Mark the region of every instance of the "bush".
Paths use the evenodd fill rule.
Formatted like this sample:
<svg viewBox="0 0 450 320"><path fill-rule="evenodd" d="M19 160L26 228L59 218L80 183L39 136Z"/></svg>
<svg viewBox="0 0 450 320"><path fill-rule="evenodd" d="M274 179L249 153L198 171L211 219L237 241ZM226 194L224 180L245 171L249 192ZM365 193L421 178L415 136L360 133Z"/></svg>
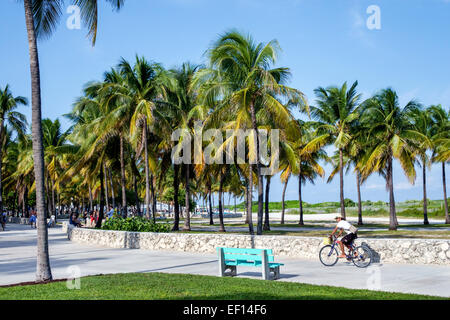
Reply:
<svg viewBox="0 0 450 320"><path fill-rule="evenodd" d="M140 232L168 232L172 229L168 223L155 223L142 217L131 217L125 218L116 216L109 219L103 224L102 229L107 230L127 231Z"/></svg>

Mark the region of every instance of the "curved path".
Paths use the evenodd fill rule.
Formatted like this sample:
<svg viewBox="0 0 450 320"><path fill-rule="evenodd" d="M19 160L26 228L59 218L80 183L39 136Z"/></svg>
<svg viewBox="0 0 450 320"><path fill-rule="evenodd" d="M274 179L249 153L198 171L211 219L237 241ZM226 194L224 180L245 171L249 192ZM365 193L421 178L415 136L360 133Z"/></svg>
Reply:
<svg viewBox="0 0 450 320"><path fill-rule="evenodd" d="M180 252L172 252L105 248L96 246L85 246L70 242L59 227L49 230L49 243L52 271L55 279L71 277L67 267L77 266L81 272L81 276L111 273L144 272L185 273L205 275L218 275L218 264L216 255L210 254L199 254ZM436 295L450 297L450 266L411 265L389 264L377 264L367 269L360 269L351 264L340 262L332 268L323 267L318 260L304 260L279 257L275 258L286 265L281 270L281 281L287 281L365 289ZM36 230L24 225L8 224L6 232L0 232L0 285L31 281L35 279L36 257ZM238 276L256 278L262 277L258 269L242 267L238 272Z"/></svg>

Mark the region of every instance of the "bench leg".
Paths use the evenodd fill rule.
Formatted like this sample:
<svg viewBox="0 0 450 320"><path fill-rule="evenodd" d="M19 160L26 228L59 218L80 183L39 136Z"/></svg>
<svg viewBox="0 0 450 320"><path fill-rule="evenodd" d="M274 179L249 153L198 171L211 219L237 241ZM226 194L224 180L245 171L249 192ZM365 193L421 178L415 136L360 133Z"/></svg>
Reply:
<svg viewBox="0 0 450 320"><path fill-rule="evenodd" d="M227 266L227 269L231 270L230 271L230 273L226 275L231 276L236 276L237 274L237 266Z"/></svg>
<svg viewBox="0 0 450 320"><path fill-rule="evenodd" d="M262 275L264 280L270 280L270 270L268 262L268 258L266 250L263 250L262 255Z"/></svg>
<svg viewBox="0 0 450 320"><path fill-rule="evenodd" d="M278 265L277 267L271 268L270 269L271 272L273 272L273 278L271 279L276 280L280 278L280 270Z"/></svg>

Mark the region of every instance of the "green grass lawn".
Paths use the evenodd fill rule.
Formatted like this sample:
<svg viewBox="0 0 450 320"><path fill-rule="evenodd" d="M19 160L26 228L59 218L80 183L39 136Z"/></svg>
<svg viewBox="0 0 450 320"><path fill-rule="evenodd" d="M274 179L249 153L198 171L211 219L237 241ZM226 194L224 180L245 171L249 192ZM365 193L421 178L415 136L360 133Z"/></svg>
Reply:
<svg viewBox="0 0 450 320"><path fill-rule="evenodd" d="M436 299L443 298L429 296L361 290L348 289L339 287L323 286L277 281L266 281L254 279L238 278L222 278L218 277L180 274L147 273L114 274L113 275L91 276L81 278L81 288L77 290L68 290L64 281L45 284L9 287L0 287L0 299L25 300L57 300L62 299L89 300L134 299L139 300L152 299L165 299L170 300L181 299L220 300L224 299L235 300L299 299L303 300L320 299L348 299L381 300Z"/></svg>

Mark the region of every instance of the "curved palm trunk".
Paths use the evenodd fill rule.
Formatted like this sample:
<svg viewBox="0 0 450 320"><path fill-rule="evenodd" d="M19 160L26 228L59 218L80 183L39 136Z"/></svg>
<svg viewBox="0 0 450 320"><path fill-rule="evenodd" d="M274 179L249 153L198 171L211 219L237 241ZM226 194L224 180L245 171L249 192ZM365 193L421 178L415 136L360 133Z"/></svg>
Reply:
<svg viewBox="0 0 450 320"><path fill-rule="evenodd" d="M180 216L179 211L179 202L178 198L179 186L179 178L178 174L179 170L179 166L178 165L174 165L174 178L173 182L174 194L174 224L172 230L173 231L179 231L179 220Z"/></svg>
<svg viewBox="0 0 450 320"><path fill-rule="evenodd" d="M257 227L257 234L261 236L263 229L263 182L261 174L261 165L259 157L259 152L260 148L259 143L259 137L257 127L255 111L253 103L250 103L250 109L252 124L255 136L256 149L256 163L257 169L258 191L258 211L257 218L258 216Z"/></svg>
<svg viewBox="0 0 450 320"><path fill-rule="evenodd" d="M219 186L219 200L218 198L219 204L218 202L219 208L219 221L220 223L219 232L225 232L225 230L223 218L223 184L225 176L226 175L221 173L220 175Z"/></svg>
<svg viewBox="0 0 450 320"><path fill-rule="evenodd" d="M450 219L448 210L448 206L446 188L446 183L445 166L445 162L442 162L442 168L443 186L444 201L445 211L445 218L446 224L450 224Z"/></svg>
<svg viewBox="0 0 450 320"><path fill-rule="evenodd" d="M252 213L253 183L253 165L250 164L249 167L248 191L247 204L247 215L249 230L249 234L252 235L254 234L254 231L252 219Z"/></svg>
<svg viewBox="0 0 450 320"><path fill-rule="evenodd" d="M154 189L154 178L153 174L151 174L150 179L150 187L152 203L152 210L153 222L156 223L156 201Z"/></svg>
<svg viewBox="0 0 450 320"><path fill-rule="evenodd" d="M427 210L427 201L426 182L426 166L424 161L422 166L423 168L423 203L424 221L424 225L428 225L429 224Z"/></svg>
<svg viewBox="0 0 450 320"><path fill-rule="evenodd" d="M144 163L145 171L146 188L145 191L145 210L147 218L150 219L150 189L149 172L148 155L148 151L147 130L147 122L145 118L144 123L144 131L143 129L144 137L144 157L145 165Z"/></svg>
<svg viewBox="0 0 450 320"><path fill-rule="evenodd" d="M48 240L48 234L47 225L45 217L45 196L44 191L45 187L44 180L44 158L42 137L40 76L38 52L33 16L31 0L24 0L24 4L29 50L32 96L32 141L34 165L36 188L37 224L37 259L36 282L52 280L52 276L49 259Z"/></svg>
<svg viewBox="0 0 450 320"><path fill-rule="evenodd" d="M356 174L357 186L358 204L358 225L363 225L362 215L362 211L361 194L360 188L361 182L361 176L359 170L357 170Z"/></svg>
<svg viewBox="0 0 450 320"><path fill-rule="evenodd" d="M186 163L185 182L185 214L186 212L185 220L183 228L183 230L189 231L191 230L190 223L190 188L189 184L190 180L189 173L190 169L190 165Z"/></svg>
<svg viewBox="0 0 450 320"><path fill-rule="evenodd" d="M209 211L210 221L210 225L214 225L213 216L212 206L212 202L211 197L212 199L212 194L211 185L208 185L208 195Z"/></svg>
<svg viewBox="0 0 450 320"><path fill-rule="evenodd" d="M120 137L120 156L121 176L121 188L122 200L123 216L126 217L128 212L127 209L126 189L125 170L124 149L124 139L122 135ZM135 204L138 204L137 200Z"/></svg>
<svg viewBox="0 0 450 320"><path fill-rule="evenodd" d="M96 228L101 228L102 224L102 221L104 217L105 194L104 183L104 174L103 167L101 164L100 169L99 177L100 183L100 202L99 206L100 206L98 219L96 224L95 227Z"/></svg>
<svg viewBox="0 0 450 320"><path fill-rule="evenodd" d="M285 223L285 219L284 221L285 215L285 195L287 187L288 181L289 180L288 178L284 184L282 194L282 205L281 222L279 223L283 224Z"/></svg>
<svg viewBox="0 0 450 320"><path fill-rule="evenodd" d="M339 163L340 169L339 167L340 177L340 198L341 216L344 218L346 218L345 208L344 195L344 182L343 163L343 150L341 149L339 149Z"/></svg>
<svg viewBox="0 0 450 320"><path fill-rule="evenodd" d="M390 217L390 221L389 230L397 230L397 220L396 216L395 203L393 187L393 176L392 157L390 157L388 161L387 168L387 181L389 192L389 197Z"/></svg>
<svg viewBox="0 0 450 320"><path fill-rule="evenodd" d="M269 213L269 196L270 188L271 176L266 176L266 181L265 200L265 215L263 231L268 231L270 230Z"/></svg>

